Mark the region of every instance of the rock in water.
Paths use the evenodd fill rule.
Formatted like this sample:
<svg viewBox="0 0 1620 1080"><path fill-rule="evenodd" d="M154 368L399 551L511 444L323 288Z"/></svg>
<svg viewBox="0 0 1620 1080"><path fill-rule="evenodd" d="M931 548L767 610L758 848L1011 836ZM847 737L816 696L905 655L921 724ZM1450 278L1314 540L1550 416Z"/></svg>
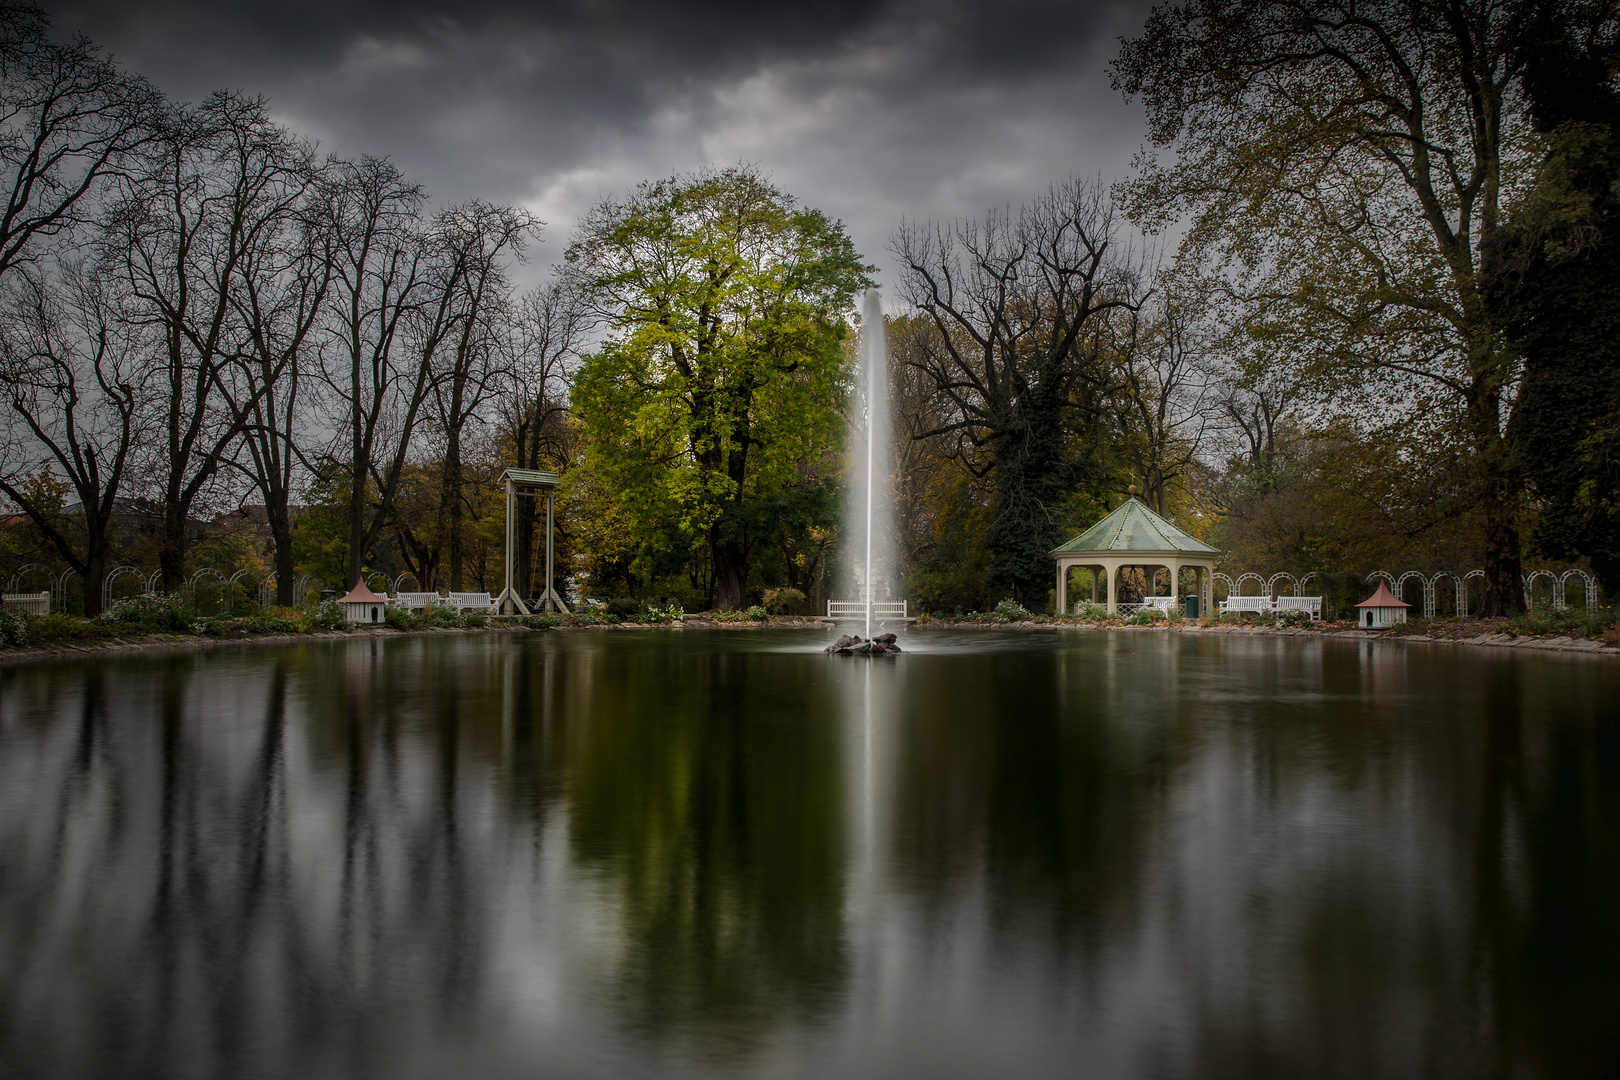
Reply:
<svg viewBox="0 0 1620 1080"><path fill-rule="evenodd" d="M843 635L825 649L826 652L845 655L864 654L886 654L902 652L901 648L896 642L896 635L888 633L869 640L850 635Z"/></svg>

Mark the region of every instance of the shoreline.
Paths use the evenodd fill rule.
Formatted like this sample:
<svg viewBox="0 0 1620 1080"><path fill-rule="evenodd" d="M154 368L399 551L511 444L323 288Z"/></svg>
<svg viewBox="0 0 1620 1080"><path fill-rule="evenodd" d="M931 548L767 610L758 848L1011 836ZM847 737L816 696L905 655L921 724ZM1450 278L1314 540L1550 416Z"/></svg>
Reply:
<svg viewBox="0 0 1620 1080"><path fill-rule="evenodd" d="M817 617L768 622L724 622L688 616L678 623L660 624L630 623L532 628L514 624L461 628L427 627L403 630L386 627L358 627L352 630L214 638L151 634L0 648L0 665L98 655L169 651L196 651L269 645L453 635L606 631L612 632L702 630L770 631L837 628L833 620ZM1620 645L1564 636L1536 637L1497 634L1451 637L1346 628L1320 629L1225 625L1214 626L1156 625L1143 626L1021 622L1004 624L942 623L926 626L924 630L1002 631L1101 632L1227 635L1363 641L1389 641L1569 653L1602 657L1620 657Z"/></svg>

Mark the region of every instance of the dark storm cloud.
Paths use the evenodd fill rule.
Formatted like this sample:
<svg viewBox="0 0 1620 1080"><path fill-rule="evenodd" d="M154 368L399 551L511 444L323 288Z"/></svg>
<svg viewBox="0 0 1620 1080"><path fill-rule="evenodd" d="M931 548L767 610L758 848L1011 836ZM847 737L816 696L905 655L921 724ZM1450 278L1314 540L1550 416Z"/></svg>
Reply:
<svg viewBox="0 0 1620 1080"><path fill-rule="evenodd" d="M524 203L554 223L540 260L556 257L568 227L594 201L641 179L743 160L759 163L787 190L845 220L863 251L882 266L888 236L901 217L959 217L1018 200L1068 173L1118 175L1141 140L1140 115L1109 90L1104 70L1118 35L1135 32L1147 10L1142 0L1017 0L1001 3L856 2L683 4L625 0L514 4L488 0L453 3L137 3L79 0L51 6L58 31L85 33L176 97L194 100L222 86L267 94L278 118L336 152L390 155L442 201L478 197Z"/></svg>

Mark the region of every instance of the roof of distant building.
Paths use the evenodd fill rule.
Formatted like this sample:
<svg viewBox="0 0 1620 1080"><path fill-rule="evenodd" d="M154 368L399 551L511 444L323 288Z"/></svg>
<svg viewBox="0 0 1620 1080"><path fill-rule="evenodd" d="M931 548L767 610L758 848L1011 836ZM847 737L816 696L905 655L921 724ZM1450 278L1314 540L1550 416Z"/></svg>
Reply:
<svg viewBox="0 0 1620 1080"><path fill-rule="evenodd" d="M1220 555L1218 550L1181 530L1148 508L1133 496L1090 528L1053 551L1052 555L1082 553L1126 553L1137 552L1178 553L1201 556Z"/></svg>

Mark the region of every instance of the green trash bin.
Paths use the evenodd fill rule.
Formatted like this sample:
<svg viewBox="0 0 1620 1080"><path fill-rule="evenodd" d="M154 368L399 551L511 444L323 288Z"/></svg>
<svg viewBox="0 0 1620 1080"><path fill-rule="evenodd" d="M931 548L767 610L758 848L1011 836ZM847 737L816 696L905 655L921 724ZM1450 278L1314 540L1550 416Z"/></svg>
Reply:
<svg viewBox="0 0 1620 1080"><path fill-rule="evenodd" d="M1185 616L1189 619L1195 619L1199 618L1199 597L1195 594L1189 594L1184 597L1184 604Z"/></svg>

